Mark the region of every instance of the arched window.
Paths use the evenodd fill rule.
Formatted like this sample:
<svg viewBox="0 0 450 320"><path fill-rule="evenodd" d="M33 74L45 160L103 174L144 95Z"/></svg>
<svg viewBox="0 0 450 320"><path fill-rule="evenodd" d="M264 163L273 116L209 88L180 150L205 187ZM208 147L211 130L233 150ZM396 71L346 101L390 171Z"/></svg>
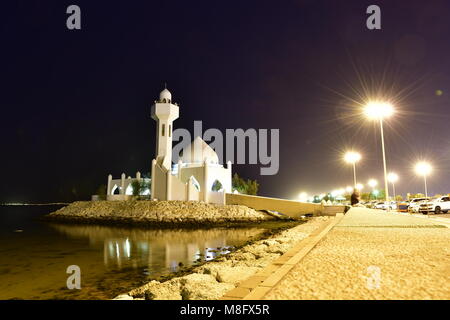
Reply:
<svg viewBox="0 0 450 320"><path fill-rule="evenodd" d="M194 176L191 176L190 179L192 182L192 183L197 190L197 191L201 191L200 189L200 185L198 181L196 180Z"/></svg>
<svg viewBox="0 0 450 320"><path fill-rule="evenodd" d="M116 195L120 194L120 188L116 185L115 184L111 191L111 194Z"/></svg>
<svg viewBox="0 0 450 320"><path fill-rule="evenodd" d="M211 190L217 192L223 189L223 187L220 181L216 180L215 180L212 185L212 186Z"/></svg>

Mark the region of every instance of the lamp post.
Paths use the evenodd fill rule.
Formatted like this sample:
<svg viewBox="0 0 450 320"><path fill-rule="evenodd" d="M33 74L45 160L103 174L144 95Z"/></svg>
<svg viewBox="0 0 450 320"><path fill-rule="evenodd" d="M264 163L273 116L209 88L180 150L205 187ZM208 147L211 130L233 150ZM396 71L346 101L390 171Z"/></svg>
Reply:
<svg viewBox="0 0 450 320"><path fill-rule="evenodd" d="M398 180L398 175L395 173L392 172L388 174L388 181L391 182L393 190L393 200L396 201L396 197L395 184Z"/></svg>
<svg viewBox="0 0 450 320"><path fill-rule="evenodd" d="M389 201L388 185L387 170L385 150L384 136L383 125L383 119L390 117L394 112L394 108L390 103L377 101L372 101L367 104L364 109L364 114L370 119L379 121L381 134L381 138L383 161L384 175L385 195L386 201Z"/></svg>
<svg viewBox="0 0 450 320"><path fill-rule="evenodd" d="M360 153L353 151L349 151L345 153L344 157L344 161L350 164L352 164L353 168L354 187L356 188L357 184L356 173L356 162L358 162L361 158L361 157Z"/></svg>
<svg viewBox="0 0 450 320"><path fill-rule="evenodd" d="M428 198L427 181L427 176L431 173L432 169L431 165L427 162L423 161L416 163L415 169L416 173L420 176L423 176L424 180L425 193L425 197Z"/></svg>

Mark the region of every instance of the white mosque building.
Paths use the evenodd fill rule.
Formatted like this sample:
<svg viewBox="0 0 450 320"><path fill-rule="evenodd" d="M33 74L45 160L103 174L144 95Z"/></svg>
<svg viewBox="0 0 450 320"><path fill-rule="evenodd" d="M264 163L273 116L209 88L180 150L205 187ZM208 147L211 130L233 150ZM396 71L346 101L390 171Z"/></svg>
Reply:
<svg viewBox="0 0 450 320"><path fill-rule="evenodd" d="M107 194L107 200L127 200L133 195L132 181L142 181L151 182L151 189L142 191L142 195L150 195L151 199L162 200L203 201L209 203L225 204L225 193L232 193L232 168L230 160L226 168L220 164L217 153L204 141L199 137L195 138L188 147L184 148L183 154L177 164L172 164L172 141L173 121L179 117L179 106L172 102L172 94L165 88L160 94L159 100L155 101L151 109L152 118L156 121L156 158L151 161L151 179L141 177L138 171L135 178L128 177L123 173L120 179L113 179L112 175L108 175Z"/></svg>

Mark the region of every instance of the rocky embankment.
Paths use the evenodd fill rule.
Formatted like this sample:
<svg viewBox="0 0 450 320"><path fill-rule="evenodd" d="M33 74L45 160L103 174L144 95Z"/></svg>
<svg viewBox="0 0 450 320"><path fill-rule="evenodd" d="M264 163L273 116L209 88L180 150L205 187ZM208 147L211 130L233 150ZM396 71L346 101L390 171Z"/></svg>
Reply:
<svg viewBox="0 0 450 320"><path fill-rule="evenodd" d="M162 225L217 225L235 223L259 222L277 219L269 215L241 205L217 205L194 201L163 201L132 200L128 201L85 201L75 202L52 213L46 216L45 219L55 221L67 221L81 223L96 223L133 224L157 226Z"/></svg>
<svg viewBox="0 0 450 320"><path fill-rule="evenodd" d="M272 236L267 239L257 241L241 248L236 251L220 257L215 260L194 268L190 274L161 282L154 280L125 294L119 295L114 299L118 300L146 299L157 300L208 300L221 298L225 293L234 288L241 282L260 271L295 245L299 241L307 237L315 230L325 223L331 217L316 217L305 223Z"/></svg>

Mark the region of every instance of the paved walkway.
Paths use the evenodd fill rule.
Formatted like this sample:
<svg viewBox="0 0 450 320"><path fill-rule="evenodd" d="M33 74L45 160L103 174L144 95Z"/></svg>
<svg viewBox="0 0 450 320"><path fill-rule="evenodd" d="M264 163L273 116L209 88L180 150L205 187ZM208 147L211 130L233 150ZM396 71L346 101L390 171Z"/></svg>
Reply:
<svg viewBox="0 0 450 320"><path fill-rule="evenodd" d="M434 220L361 208L352 208L336 225L319 240L311 250L292 266L288 267L287 272L269 285L267 280L249 294L243 299L414 299L450 299L450 229Z"/></svg>

